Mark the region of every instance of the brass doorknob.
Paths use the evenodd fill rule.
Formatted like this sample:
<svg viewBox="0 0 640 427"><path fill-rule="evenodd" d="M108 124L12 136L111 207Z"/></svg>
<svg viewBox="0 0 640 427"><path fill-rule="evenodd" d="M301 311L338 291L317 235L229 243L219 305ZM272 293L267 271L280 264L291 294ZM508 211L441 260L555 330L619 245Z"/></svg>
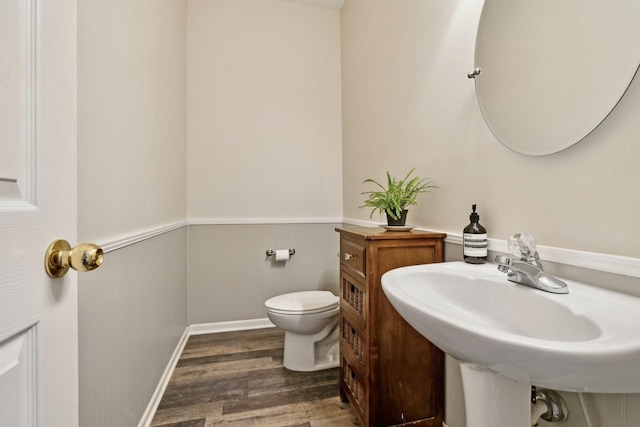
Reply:
<svg viewBox="0 0 640 427"><path fill-rule="evenodd" d="M93 270L97 268L102 264L104 256L103 250L97 245L90 243L83 243L71 248L70 244L65 240L56 240L51 243L47 249L44 262L46 272L50 277L57 278L64 276L68 271L70 267L77 271L81 272Z"/></svg>

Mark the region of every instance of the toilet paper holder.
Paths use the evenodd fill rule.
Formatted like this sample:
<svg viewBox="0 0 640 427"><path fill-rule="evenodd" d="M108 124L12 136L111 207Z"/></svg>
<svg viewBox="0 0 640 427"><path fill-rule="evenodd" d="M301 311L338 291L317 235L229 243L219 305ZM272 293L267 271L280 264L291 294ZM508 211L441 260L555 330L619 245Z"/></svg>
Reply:
<svg viewBox="0 0 640 427"><path fill-rule="evenodd" d="M267 249L266 252L266 256L271 257L269 256L274 256L276 252L272 249ZM295 250L294 248L290 248L288 249L290 257L291 256L294 255L296 251Z"/></svg>

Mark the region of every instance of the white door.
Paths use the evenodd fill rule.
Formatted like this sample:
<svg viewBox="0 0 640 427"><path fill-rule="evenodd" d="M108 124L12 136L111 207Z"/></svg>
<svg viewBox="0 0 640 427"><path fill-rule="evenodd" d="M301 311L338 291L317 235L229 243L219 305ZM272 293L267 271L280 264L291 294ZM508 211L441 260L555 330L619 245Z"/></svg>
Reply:
<svg viewBox="0 0 640 427"><path fill-rule="evenodd" d="M78 425L77 283L75 271L59 279L49 279L44 268L44 252L51 241L62 237L75 245L77 222L76 145L77 139L76 0L0 0L0 427L43 426L50 427L73 427Z"/></svg>

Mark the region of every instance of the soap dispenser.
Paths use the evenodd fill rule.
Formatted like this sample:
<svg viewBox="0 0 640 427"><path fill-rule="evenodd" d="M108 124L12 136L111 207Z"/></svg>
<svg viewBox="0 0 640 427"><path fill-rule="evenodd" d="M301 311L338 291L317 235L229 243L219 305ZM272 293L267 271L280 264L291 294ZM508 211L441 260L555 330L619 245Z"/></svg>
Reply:
<svg viewBox="0 0 640 427"><path fill-rule="evenodd" d="M486 262L487 258L487 231L479 222L479 215L476 211L476 204L472 204L472 212L470 215L470 223L463 231L463 251L464 261L471 264L482 264Z"/></svg>

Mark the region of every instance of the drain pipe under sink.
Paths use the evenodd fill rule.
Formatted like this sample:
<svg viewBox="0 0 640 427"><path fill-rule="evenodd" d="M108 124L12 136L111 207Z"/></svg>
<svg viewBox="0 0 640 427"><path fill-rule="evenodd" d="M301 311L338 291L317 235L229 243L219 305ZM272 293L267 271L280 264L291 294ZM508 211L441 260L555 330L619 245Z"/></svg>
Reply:
<svg viewBox="0 0 640 427"><path fill-rule="evenodd" d="M538 422L541 416L547 412L548 410L547 404L538 399L535 403L532 403L531 410L531 426L538 426Z"/></svg>
<svg viewBox="0 0 640 427"><path fill-rule="evenodd" d="M568 406L564 400L556 391L548 389L532 386L531 401L532 401L531 412L531 426L537 426L540 418L548 422L564 422L568 417Z"/></svg>

